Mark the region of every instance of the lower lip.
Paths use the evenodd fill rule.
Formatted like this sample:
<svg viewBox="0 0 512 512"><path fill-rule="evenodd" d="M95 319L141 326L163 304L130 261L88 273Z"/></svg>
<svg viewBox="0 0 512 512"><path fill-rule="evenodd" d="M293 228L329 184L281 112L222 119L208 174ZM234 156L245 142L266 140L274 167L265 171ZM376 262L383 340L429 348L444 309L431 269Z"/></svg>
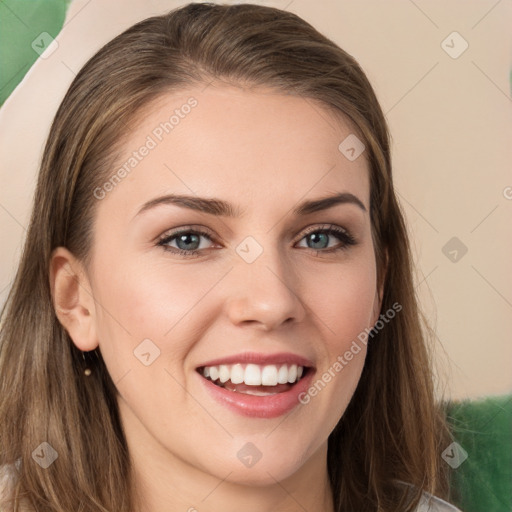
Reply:
<svg viewBox="0 0 512 512"><path fill-rule="evenodd" d="M313 368L310 368L305 376L288 391L266 396L261 396L251 395L230 391L214 384L211 380L207 379L198 373L198 376L216 401L227 407L233 411L244 416L264 418L275 418L284 415L300 404L299 397L302 393L306 393L315 372Z"/></svg>

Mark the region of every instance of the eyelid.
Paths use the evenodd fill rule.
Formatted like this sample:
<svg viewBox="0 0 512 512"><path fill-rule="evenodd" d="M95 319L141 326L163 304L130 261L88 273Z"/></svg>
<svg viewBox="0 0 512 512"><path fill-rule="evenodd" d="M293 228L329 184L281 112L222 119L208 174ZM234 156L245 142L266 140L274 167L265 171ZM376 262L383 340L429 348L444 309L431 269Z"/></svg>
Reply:
<svg viewBox="0 0 512 512"><path fill-rule="evenodd" d="M176 236L183 232L195 232L199 234L204 234L208 236L213 239L222 239L210 229L205 226L199 225L184 225L179 227L169 229L164 232L156 237L157 242L164 240L170 237Z"/></svg>
<svg viewBox="0 0 512 512"><path fill-rule="evenodd" d="M304 229L301 233L301 239L309 234L313 232L334 229L332 230L337 230L342 231L348 236L352 238L351 232L344 227L338 225L334 223L324 223L322 224L315 224Z"/></svg>

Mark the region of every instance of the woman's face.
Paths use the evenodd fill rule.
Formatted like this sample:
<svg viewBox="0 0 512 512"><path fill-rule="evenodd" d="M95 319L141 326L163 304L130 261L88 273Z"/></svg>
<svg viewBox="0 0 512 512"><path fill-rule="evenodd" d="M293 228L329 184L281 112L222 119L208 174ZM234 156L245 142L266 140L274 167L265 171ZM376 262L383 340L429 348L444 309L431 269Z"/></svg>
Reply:
<svg viewBox="0 0 512 512"><path fill-rule="evenodd" d="M367 347L356 338L376 321L380 310L369 210L369 173L364 151L361 156L350 127L313 101L262 89L245 90L225 85L209 85L167 95L152 105L143 121L134 124L114 170L116 177L92 192L97 203L89 281L95 304L91 319L100 351L119 393L118 400L124 428L134 460L161 468L179 466L231 481L262 485L286 479L315 459L325 465L326 440L344 412L360 378ZM344 193L339 202L307 207L312 202ZM218 375L225 382L223 388L211 381ZM177 202L176 195L189 197Z"/></svg>

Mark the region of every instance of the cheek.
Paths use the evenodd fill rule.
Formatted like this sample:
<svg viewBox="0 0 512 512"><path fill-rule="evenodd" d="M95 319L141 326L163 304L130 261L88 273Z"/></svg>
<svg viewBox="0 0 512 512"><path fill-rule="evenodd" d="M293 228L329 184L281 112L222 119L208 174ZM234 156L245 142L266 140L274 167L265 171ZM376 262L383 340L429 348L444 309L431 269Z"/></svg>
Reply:
<svg viewBox="0 0 512 512"><path fill-rule="evenodd" d="M327 285L319 289L318 284L310 289L316 291L310 298L314 308L316 323L324 341L322 363L319 367L310 387L301 399L302 403L314 408L316 416L323 418L318 437L328 436L343 415L359 382L367 351L365 336L372 324L372 317L376 293L375 268L372 264L372 259L351 266L339 267L328 276L322 276Z"/></svg>
<svg viewBox="0 0 512 512"><path fill-rule="evenodd" d="M363 331L367 328L371 327L376 297L376 278L375 265L372 258L361 257L350 265L333 267L327 272L323 273L321 279L317 273L312 282L308 285L309 295L309 302L314 309L315 315L328 343L327 348L331 355L342 350Z"/></svg>
<svg viewBox="0 0 512 512"><path fill-rule="evenodd" d="M309 303L313 305L314 316L318 330L323 333L324 344L323 348L324 358L304 401L315 405L317 414L325 419L322 427L327 434L333 429L343 414L359 382L367 351L366 339L367 333L372 325L376 296L376 269L372 250L358 252L357 257L343 265L336 265L320 275L316 274L314 281L307 285L310 292Z"/></svg>
<svg viewBox="0 0 512 512"><path fill-rule="evenodd" d="M218 279L211 273L203 278L191 269L181 272L179 268L161 264L145 265L133 260L123 260L117 259L115 265L102 264L95 276L95 297L101 305L97 319L96 326L101 352L109 373L121 396L137 410L140 418L153 418L156 411L162 411L162 404L171 404L175 407L185 407L185 398L178 382L183 383L186 379L184 362L196 339L199 324L204 323L200 300ZM166 423L168 418L161 417L159 421ZM146 390L142 399L141 390ZM151 393L158 388L158 394ZM165 426L170 429L170 423Z"/></svg>
<svg viewBox="0 0 512 512"><path fill-rule="evenodd" d="M145 339L151 339L164 354L172 350L172 360L178 362L184 357L192 336L186 333L197 333L199 326L194 324L205 317L198 314L202 306L201 300L219 279L215 272L201 270L200 266L186 265L173 265L164 260L147 265L127 259L117 259L109 262L108 254L101 260L105 263L96 266L97 272L94 277L94 296L99 306L96 326L100 344L116 350L116 358L126 358L125 363L130 364L134 349Z"/></svg>

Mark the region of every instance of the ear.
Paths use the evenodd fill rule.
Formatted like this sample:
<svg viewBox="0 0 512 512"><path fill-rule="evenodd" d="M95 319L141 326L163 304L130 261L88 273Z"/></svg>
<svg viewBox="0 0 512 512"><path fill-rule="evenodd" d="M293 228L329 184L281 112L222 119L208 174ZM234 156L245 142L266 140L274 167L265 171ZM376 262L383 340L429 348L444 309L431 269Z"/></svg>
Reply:
<svg viewBox="0 0 512 512"><path fill-rule="evenodd" d="M95 304L92 294L91 287L84 268L80 261L68 250L63 247L58 247L53 251L50 263L50 285L53 303L57 318L70 336L74 344L83 352L95 349L98 345L95 326Z"/></svg>

